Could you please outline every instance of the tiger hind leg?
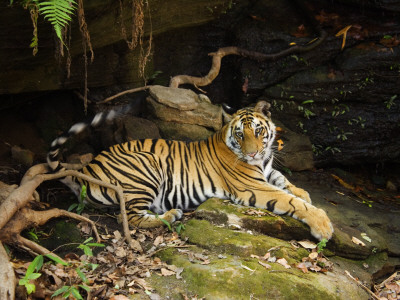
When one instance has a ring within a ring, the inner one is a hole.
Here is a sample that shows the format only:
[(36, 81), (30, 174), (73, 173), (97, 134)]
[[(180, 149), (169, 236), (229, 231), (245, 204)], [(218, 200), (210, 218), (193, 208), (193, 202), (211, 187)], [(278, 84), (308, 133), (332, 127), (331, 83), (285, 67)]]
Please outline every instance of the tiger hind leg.
[(149, 213), (147, 209), (136, 209), (133, 205), (128, 211), (128, 221), (131, 226), (139, 228), (152, 228), (164, 226), (168, 224), (171, 224), (177, 220), (181, 219), (183, 215), (183, 211), (180, 209), (172, 209), (168, 211), (161, 215)]

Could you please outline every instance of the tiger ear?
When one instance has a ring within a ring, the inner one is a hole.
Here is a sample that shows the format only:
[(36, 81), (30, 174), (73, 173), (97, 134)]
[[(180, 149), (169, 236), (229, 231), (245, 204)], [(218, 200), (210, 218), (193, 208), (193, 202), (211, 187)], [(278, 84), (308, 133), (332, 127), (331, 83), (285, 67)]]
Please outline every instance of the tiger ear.
[(257, 102), (256, 106), (254, 107), (254, 111), (262, 114), (269, 118), (271, 118), (271, 114), (269, 110), (269, 108), (272, 106), (266, 101), (262, 100), (262, 101)]
[(224, 124), (228, 123), (232, 120), (233, 116), (233, 115), (236, 111), (236, 110), (225, 103), (222, 103), (222, 112), (223, 120)]

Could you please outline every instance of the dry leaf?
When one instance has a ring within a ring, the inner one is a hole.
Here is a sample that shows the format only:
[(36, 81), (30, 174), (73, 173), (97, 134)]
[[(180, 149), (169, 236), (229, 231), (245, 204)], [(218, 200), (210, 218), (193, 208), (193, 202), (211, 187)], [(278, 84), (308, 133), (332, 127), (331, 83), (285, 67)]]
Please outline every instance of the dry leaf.
[(370, 243), (372, 242), (371, 238), (366, 235), (368, 234), (364, 233), (361, 233), (361, 236), (362, 238)]
[(133, 239), (132, 239), (130, 243), (130, 247), (134, 250), (141, 253), (143, 252), (143, 250), (139, 242)]
[(347, 183), (339, 177), (337, 175), (331, 174), (331, 176), (335, 179), (344, 187), (351, 190), (355, 190), (356, 188), (354, 186)]
[(278, 151), (281, 151), (283, 149), (283, 145), (284, 143), (280, 138), (278, 141), (277, 139), (278, 147)]
[(344, 49), (346, 40), (347, 32), (352, 26), (353, 25), (348, 25), (350, 26), (347, 26), (338, 32), (335, 36), (337, 37), (341, 35), (343, 35), (343, 37), (341, 49), (342, 50)]
[(241, 267), (247, 270), (254, 272), (255, 271), (246, 266), (242, 264), (241, 263)]
[(154, 246), (158, 246), (159, 244), (163, 243), (164, 239), (162, 235), (158, 236), (157, 236), (156, 240), (155, 238), (153, 245), (154, 243)]
[(276, 261), (276, 262), (280, 264), (286, 268), (288, 269), (292, 267), (287, 263), (287, 262), (285, 258), (281, 258)]
[(298, 263), (296, 266), (296, 268), (300, 269), (303, 273), (307, 273), (308, 271), (308, 269), (305, 263), (303, 261), (302, 263)]
[(122, 236), (120, 232), (117, 230), (113, 232), (114, 236), (116, 240), (120, 240)]
[(270, 265), (259, 260), (258, 263), (263, 266), (267, 269), (270, 269), (272, 267)]
[(364, 243), (360, 240), (355, 237), (352, 237), (352, 242), (356, 244), (361, 246), (365, 246), (365, 243)]
[(269, 259), (271, 255), (270, 252), (268, 252), (263, 256), (263, 260), (268, 260)]
[(299, 244), (304, 248), (309, 249), (314, 249), (318, 246), (316, 244), (308, 240), (305, 240), (297, 242)]
[(246, 76), (244, 83), (242, 87), (242, 91), (245, 93), (247, 93), (248, 87), (248, 79)]
[(164, 276), (171, 276), (177, 274), (173, 271), (171, 271), (165, 268), (161, 268), (161, 275)]
[(123, 295), (116, 295), (114, 296), (113, 296), (109, 299), (112, 300), (129, 300), (129, 298)]
[(125, 257), (127, 253), (126, 254), (126, 250), (122, 247), (118, 247), (115, 251), (115, 255), (122, 258), (123, 257)]

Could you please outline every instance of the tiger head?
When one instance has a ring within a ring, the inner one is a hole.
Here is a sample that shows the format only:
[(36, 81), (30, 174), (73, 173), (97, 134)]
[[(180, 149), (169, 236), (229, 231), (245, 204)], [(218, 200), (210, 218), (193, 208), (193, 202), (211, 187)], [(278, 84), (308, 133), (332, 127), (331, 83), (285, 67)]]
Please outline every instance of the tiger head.
[(239, 159), (253, 165), (260, 165), (266, 160), (271, 158), (273, 153), (272, 146), (276, 133), (275, 125), (272, 123), (269, 110), (270, 104), (265, 101), (259, 101), (254, 108), (242, 108), (232, 115), (226, 131), (225, 142), (229, 149), (234, 152)]

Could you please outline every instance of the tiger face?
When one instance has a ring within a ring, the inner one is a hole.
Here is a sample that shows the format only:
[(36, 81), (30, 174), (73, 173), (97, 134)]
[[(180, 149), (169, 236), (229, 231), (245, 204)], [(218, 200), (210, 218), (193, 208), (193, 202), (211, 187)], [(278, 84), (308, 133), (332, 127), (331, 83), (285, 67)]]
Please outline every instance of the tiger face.
[(266, 103), (263, 107), (258, 105), (254, 108), (245, 108), (238, 111), (233, 115), (228, 127), (226, 138), (226, 144), (236, 155), (239, 159), (253, 165), (261, 165), (265, 160), (269, 160), (272, 156), (273, 152), (272, 148), (272, 144), (275, 138), (276, 133), (275, 126), (269, 117), (269, 113), (264, 113)]

